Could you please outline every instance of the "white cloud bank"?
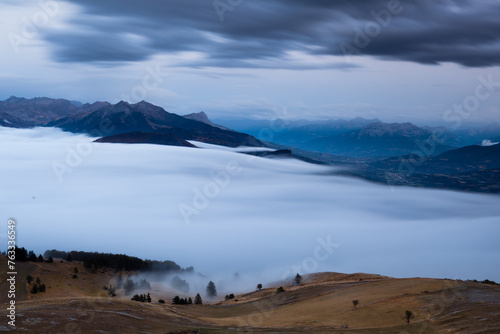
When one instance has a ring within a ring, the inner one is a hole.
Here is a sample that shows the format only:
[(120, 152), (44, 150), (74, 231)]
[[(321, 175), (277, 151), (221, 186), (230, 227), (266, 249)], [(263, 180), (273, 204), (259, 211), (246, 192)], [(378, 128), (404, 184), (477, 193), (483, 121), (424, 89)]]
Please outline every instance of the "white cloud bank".
[[(344, 177), (320, 175), (330, 167), (311, 165), (297, 161), (263, 159), (223, 150), (182, 148), (150, 145), (90, 144), (92, 138), (65, 133), (55, 129), (20, 130), (0, 128), (1, 218), (6, 232), (8, 218), (17, 219), (17, 242), (22, 246), (40, 253), (47, 249), (78, 250), (123, 253), (144, 258), (173, 260), (184, 267), (193, 265), (197, 271), (207, 274), (238, 272), (242, 275), (260, 273), (264, 282), (298, 271), (305, 273), (312, 271), (367, 272), (395, 276), (422, 276), (500, 280), (500, 269), (497, 265), (500, 254), (500, 209), (498, 196), (409, 188), (391, 188)], [(81, 161), (76, 157), (69, 158), (71, 172), (63, 175), (60, 183), (53, 169), (54, 161), (65, 166), (68, 152), (83, 152)], [(6, 233), (1, 233), (2, 244), (6, 245)], [(212, 198), (205, 201), (200, 193)]]

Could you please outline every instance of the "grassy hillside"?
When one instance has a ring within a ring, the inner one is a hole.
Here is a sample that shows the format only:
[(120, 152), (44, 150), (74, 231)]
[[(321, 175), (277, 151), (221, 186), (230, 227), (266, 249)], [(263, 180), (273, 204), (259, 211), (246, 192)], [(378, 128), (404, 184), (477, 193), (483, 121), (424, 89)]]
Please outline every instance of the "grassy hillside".
[[(106, 269), (88, 273), (81, 263), (56, 260), (54, 263), (18, 263), (18, 272), (17, 327), (26, 329), (31, 333), (139, 333), (234, 333), (238, 332), (259, 333), (494, 333), (500, 332), (500, 286), (462, 281), (421, 278), (396, 279), (377, 275), (360, 274), (321, 273), (304, 276), (303, 282), (297, 286), (288, 281), (283, 281), (265, 285), (263, 290), (247, 292), (227, 301), (215, 301), (209, 305), (170, 305), (170, 297), (177, 292), (161, 290), (159, 284), (152, 283), (152, 303), (143, 303), (132, 301), (120, 289), (115, 298), (108, 297), (102, 286), (115, 282), (116, 274)], [(24, 278), (28, 274), (41, 280), (48, 287), (45, 293), (31, 294)], [(6, 319), (6, 276), (3, 272), (0, 276), (1, 298), (0, 318)], [(411, 310), (415, 316), (407, 326), (403, 317), (406, 310)], [(282, 285), (286, 292), (277, 294), (275, 289)], [(8, 330), (7, 322), (0, 324), (0, 330)], [(0, 259), (0, 266), (5, 267), (6, 261), (3, 255)], [(158, 304), (158, 298), (166, 299), (166, 304)], [(360, 300), (355, 309), (352, 300)], [(73, 278), (75, 266), (78, 278)]]

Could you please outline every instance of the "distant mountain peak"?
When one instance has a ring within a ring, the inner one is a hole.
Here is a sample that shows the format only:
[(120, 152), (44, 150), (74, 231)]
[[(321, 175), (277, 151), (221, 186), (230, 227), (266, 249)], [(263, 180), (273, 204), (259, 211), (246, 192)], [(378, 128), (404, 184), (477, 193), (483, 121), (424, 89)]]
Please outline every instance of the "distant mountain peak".
[(6, 100), (4, 101), (7, 102), (13, 102), (26, 101), (26, 99), (21, 97), (22, 98), (18, 97), (17, 97), (13, 95), (11, 96)]
[(197, 121), (202, 122), (204, 123), (220, 129), (227, 130), (231, 130), (225, 127), (214, 123), (208, 118), (207, 114), (203, 111), (200, 111), (202, 112), (188, 114), (183, 116), (185, 118)]

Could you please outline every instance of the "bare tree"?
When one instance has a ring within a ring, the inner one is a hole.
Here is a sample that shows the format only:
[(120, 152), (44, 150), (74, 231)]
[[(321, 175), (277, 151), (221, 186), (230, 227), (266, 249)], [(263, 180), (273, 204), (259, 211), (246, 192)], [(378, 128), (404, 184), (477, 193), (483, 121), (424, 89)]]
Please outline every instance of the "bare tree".
[(359, 300), (353, 300), (352, 302), (354, 306), (355, 310), (358, 304), (359, 304)]
[(410, 320), (414, 318), (414, 315), (412, 311), (408, 310), (406, 310), (405, 313), (405, 317), (404, 317), (406, 321), (407, 324), (410, 324)]

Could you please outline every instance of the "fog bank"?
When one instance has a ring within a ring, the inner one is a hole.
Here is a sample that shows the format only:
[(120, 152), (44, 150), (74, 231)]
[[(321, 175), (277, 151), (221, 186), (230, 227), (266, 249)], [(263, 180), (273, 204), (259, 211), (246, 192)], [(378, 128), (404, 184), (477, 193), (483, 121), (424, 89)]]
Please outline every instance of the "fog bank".
[(491, 279), (500, 282), (500, 268), (496, 265), (500, 256), (500, 197), (496, 196), (414, 188), (393, 188), (344, 177), (321, 175), (331, 167), (319, 166), (293, 160), (270, 160), (219, 149), (208, 145), (200, 149), (148, 145), (94, 144), (91, 138), (47, 128), (24, 130), (0, 128), (1, 220), (5, 224), (0, 237), (4, 250), (6, 246), (7, 219), (17, 219), (17, 243), (40, 254), (46, 249), (75, 250), (122, 253), (143, 258), (174, 261), (183, 267), (194, 266), (196, 271), (208, 275), (231, 277), (234, 272), (267, 282), (299, 272), (303, 275), (313, 271), (366, 272), (399, 277), (427, 276), (432, 277)]

